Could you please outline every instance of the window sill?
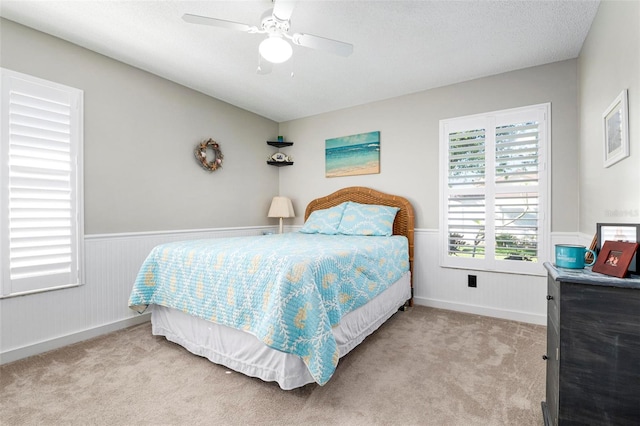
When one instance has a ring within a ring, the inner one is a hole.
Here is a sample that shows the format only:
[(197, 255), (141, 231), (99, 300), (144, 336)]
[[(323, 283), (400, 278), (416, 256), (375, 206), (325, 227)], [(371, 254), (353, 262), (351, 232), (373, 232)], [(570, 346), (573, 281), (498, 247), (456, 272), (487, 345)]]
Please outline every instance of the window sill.
[(78, 284), (72, 284), (61, 286), (52, 287), (33, 290), (22, 292), (18, 292), (5, 295), (0, 295), (0, 300), (32, 295), (48, 292), (66, 289), (74, 288), (83, 286), (85, 284), (82, 283)]

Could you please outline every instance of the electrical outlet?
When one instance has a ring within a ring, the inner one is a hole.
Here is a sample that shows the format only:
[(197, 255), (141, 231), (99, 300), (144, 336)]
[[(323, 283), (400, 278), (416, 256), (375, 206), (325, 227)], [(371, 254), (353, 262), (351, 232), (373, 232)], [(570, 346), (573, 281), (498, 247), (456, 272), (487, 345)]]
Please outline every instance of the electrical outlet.
[(475, 275), (468, 275), (468, 287), (476, 288), (477, 286), (477, 276)]

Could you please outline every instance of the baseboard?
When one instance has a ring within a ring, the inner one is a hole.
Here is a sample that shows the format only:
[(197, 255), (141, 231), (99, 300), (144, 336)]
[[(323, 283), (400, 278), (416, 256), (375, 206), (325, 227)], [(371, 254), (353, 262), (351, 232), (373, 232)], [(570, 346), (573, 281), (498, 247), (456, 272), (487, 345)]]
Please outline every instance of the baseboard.
[(467, 313), (504, 319), (533, 324), (540, 325), (547, 325), (547, 315), (540, 315), (522, 312), (508, 311), (474, 305), (469, 305), (419, 297), (414, 297), (414, 304), (418, 305)]
[(21, 359), (40, 354), (66, 346), (96, 337), (135, 325), (141, 324), (150, 320), (150, 313), (141, 314), (133, 317), (100, 326), (64, 336), (38, 343), (0, 353), (0, 365), (16, 361)]

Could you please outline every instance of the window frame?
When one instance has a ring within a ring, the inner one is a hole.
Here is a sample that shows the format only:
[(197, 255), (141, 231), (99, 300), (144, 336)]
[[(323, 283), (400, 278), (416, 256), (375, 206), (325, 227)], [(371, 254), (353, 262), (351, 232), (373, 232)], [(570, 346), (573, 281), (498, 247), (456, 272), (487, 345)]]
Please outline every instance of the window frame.
[[(440, 191), (439, 228), (440, 267), (545, 276), (543, 263), (549, 260), (550, 246), (551, 190), (551, 103), (539, 104), (440, 120), (439, 137), (440, 159), (439, 187)], [(516, 185), (509, 189), (499, 187), (494, 178), (497, 167), (495, 163), (496, 153), (495, 147), (496, 129), (503, 126), (529, 120), (533, 117), (538, 117), (538, 179), (536, 191), (526, 191), (537, 193), (538, 205), (538, 224), (536, 248), (537, 252), (537, 262), (495, 259), (495, 249), (497, 245), (495, 241), (495, 201), (502, 192), (523, 192), (516, 189), (525, 189), (525, 185)], [(485, 241), (486, 250), (484, 258), (459, 257), (449, 255), (450, 240), (448, 214), (450, 194), (485, 195), (484, 213), (485, 221)], [(460, 190), (451, 190), (449, 184), (449, 134), (473, 129), (485, 129), (485, 153), (484, 164), (486, 168), (484, 185)]]
[[(84, 252), (84, 198), (83, 187), (84, 101), (84, 94), (82, 90), (4, 68), (0, 68), (0, 116), (2, 145), (0, 151), (0, 260), (2, 267), (0, 275), (0, 299), (60, 289), (80, 286), (85, 283)], [(38, 277), (16, 278), (12, 279), (11, 273), (10, 244), (11, 233), (10, 214), (11, 205), (9, 188), (11, 184), (9, 171), (10, 139), (12, 132), (10, 128), (11, 94), (18, 92), (33, 97), (41, 98), (45, 102), (59, 102), (60, 97), (68, 97), (69, 141), (69, 174), (70, 208), (66, 211), (70, 212), (70, 234), (68, 247), (70, 251), (69, 272), (58, 274), (65, 279), (52, 279), (53, 275), (45, 274)]]

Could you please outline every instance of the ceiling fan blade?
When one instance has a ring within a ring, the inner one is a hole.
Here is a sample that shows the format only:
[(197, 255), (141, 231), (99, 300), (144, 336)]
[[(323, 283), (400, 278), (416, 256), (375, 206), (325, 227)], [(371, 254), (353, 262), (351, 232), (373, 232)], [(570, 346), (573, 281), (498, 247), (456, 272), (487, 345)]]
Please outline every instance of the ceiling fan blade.
[(286, 21), (290, 20), (291, 15), (296, 3), (296, 0), (274, 0), (273, 15), (277, 19), (282, 21)]
[(206, 25), (247, 32), (253, 31), (256, 27), (245, 24), (214, 18), (197, 15), (189, 14), (188, 13), (183, 15), (182, 19), (187, 22), (197, 24)]
[(302, 46), (325, 51), (346, 57), (352, 54), (353, 50), (353, 46), (352, 44), (313, 35), (300, 33), (297, 33), (292, 36), (293, 43)]

